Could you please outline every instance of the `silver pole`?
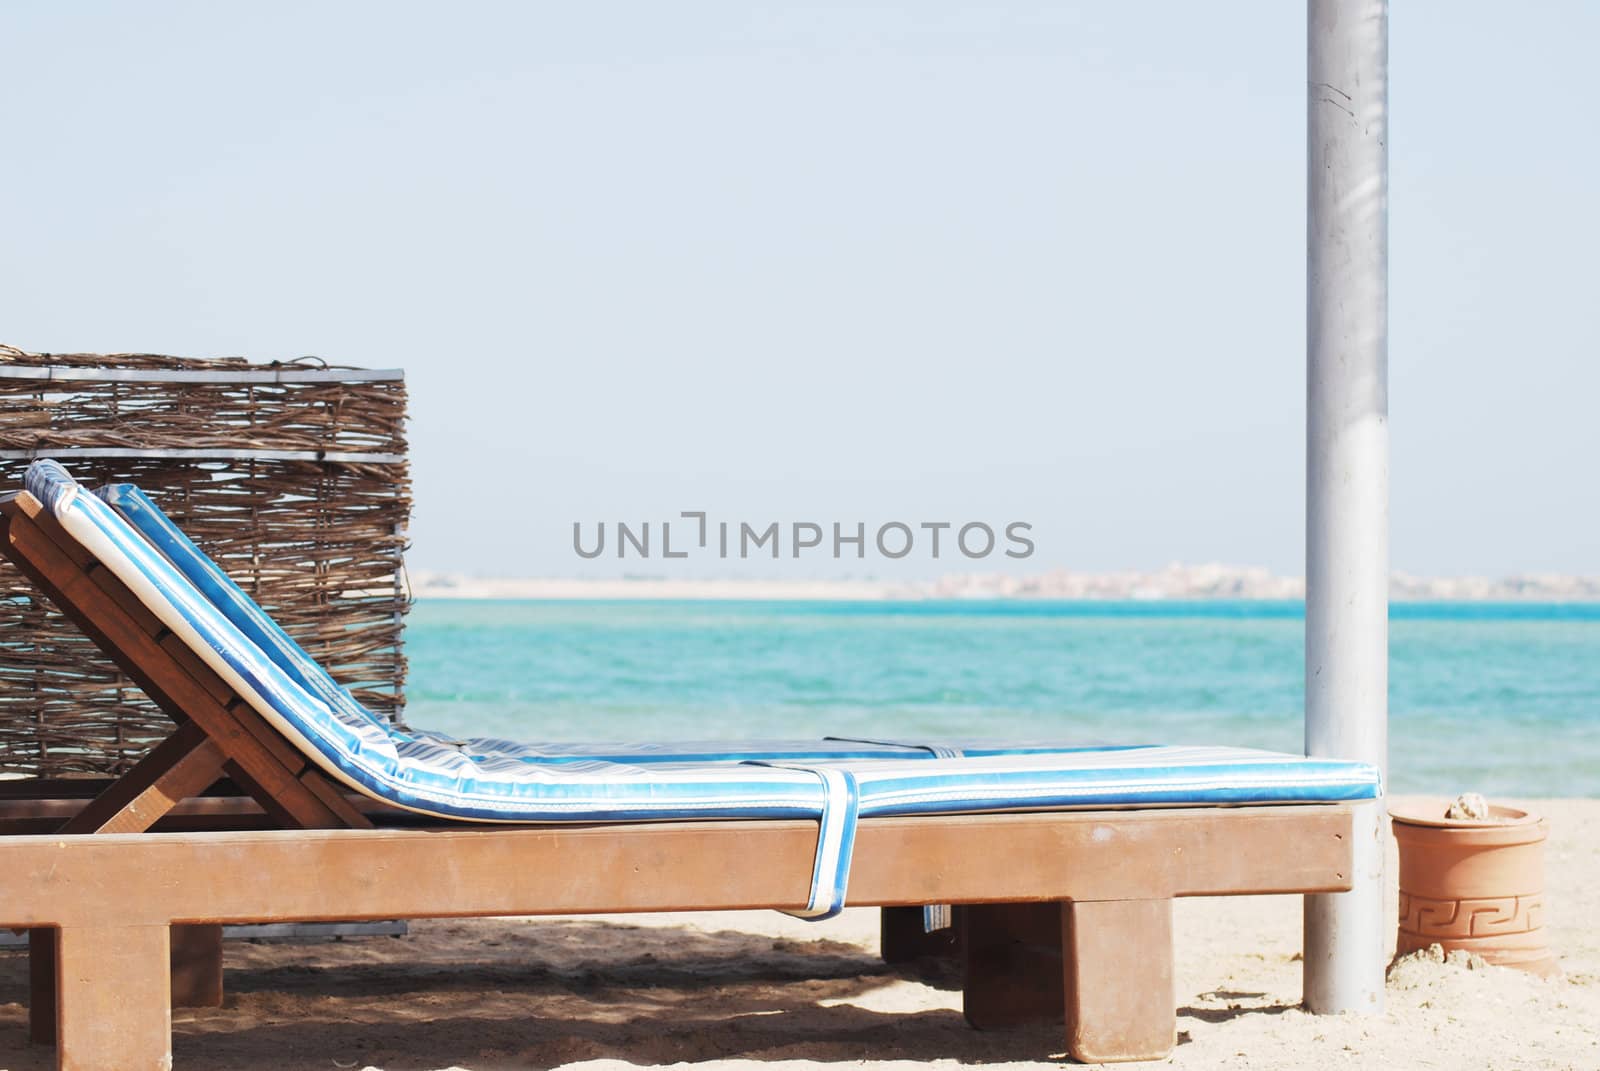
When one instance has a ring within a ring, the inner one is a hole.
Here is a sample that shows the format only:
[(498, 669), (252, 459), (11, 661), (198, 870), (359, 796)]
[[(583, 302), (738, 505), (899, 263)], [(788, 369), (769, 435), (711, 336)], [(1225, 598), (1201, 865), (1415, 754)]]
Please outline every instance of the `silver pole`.
[[(1307, 430), (1306, 661), (1305, 733), (1307, 755), (1360, 760), (1387, 767), (1388, 551), (1387, 267), (1387, 0), (1308, 0)], [(1304, 999), (1313, 1013), (1382, 1012), (1385, 940), (1395, 921), (1384, 912), (1386, 815), (1381, 802), (1357, 807), (1352, 891), (1305, 897)]]

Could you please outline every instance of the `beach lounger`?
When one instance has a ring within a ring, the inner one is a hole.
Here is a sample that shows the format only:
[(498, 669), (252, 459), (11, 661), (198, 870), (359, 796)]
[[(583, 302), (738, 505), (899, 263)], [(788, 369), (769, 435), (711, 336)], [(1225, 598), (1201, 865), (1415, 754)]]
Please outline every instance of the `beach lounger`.
[[(963, 903), (967, 1016), (980, 1026), (1064, 1011), (1070, 1052), (1080, 1059), (1155, 1058), (1174, 1045), (1170, 898), (1182, 895), (1338, 891), (1349, 887), (1349, 804), (1381, 793), (1371, 766), (1228, 748), (948, 748), (863, 741), (771, 746), (753, 763), (740, 752), (665, 747), (606, 754), (405, 732), (370, 716), (298, 649), (202, 556), (176, 544), (130, 488), (90, 495), (52, 462), (31, 467), (26, 492), (0, 505), (1, 548), (176, 721), (175, 734), (50, 837), (0, 837), (0, 923), (49, 931), (39, 957), (54, 976), (61, 1067), (158, 1067), (170, 1051), (168, 959), (174, 927), (249, 922), (766, 907), (823, 918), (850, 901), (883, 906)], [(150, 828), (226, 775), (287, 831), (149, 833)]]

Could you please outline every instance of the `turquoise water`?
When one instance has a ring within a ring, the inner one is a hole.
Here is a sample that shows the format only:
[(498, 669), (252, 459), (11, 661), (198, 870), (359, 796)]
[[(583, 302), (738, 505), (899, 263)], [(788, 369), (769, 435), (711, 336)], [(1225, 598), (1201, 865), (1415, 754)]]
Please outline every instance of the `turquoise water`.
[[(779, 736), (988, 737), (1096, 742), (1224, 743), (1296, 751), (1302, 747), (1302, 608), (1298, 603), (788, 602), (495, 602), (426, 600), (414, 607), (407, 634), (411, 723), (453, 733), (562, 741)], [(1480, 791), (1505, 795), (1600, 796), (1600, 605), (1401, 604), (1394, 607), (1391, 629), (1391, 789), (1398, 792)]]

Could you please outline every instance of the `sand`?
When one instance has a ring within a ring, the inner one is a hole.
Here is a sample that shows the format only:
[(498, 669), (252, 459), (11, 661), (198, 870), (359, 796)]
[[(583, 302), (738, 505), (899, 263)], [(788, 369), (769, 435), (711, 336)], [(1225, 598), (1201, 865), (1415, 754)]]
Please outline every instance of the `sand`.
[[(1004, 1068), (1048, 1067), (1064, 1061), (1059, 1026), (980, 1034), (964, 1025), (954, 976), (886, 968), (876, 956), (876, 912), (862, 909), (817, 925), (769, 913), (417, 922), (410, 936), (305, 945), (229, 943), (226, 1007), (175, 1013), (175, 1056), (177, 1068), (253, 1071), (282, 1068), (501, 1071), (505, 1069), (858, 1065), (873, 1068), (980, 1065)], [(1408, 959), (1390, 973), (1387, 1013), (1380, 1017), (1314, 1017), (1300, 1010), (1299, 897), (1265, 897), (1180, 901), (1177, 908), (1178, 1048), (1166, 1064), (1178, 1068), (1287, 1068), (1600, 1069), (1600, 845), (1600, 800), (1525, 802), (1550, 820), (1550, 934), (1567, 974), (1551, 982), (1505, 969)], [(0, 1066), (20, 1071), (52, 1067), (50, 1052), (24, 1045), (26, 974), (22, 955), (0, 955)]]

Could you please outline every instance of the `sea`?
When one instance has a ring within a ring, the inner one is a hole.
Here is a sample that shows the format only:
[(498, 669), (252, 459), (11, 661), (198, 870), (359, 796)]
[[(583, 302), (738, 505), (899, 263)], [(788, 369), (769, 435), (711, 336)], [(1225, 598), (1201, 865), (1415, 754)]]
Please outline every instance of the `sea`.
[[(412, 610), (405, 638), (410, 667), (407, 720), (416, 726), (457, 734), (534, 740), (591, 741), (843, 736), (915, 741), (985, 738), (1090, 743), (1214, 743), (1298, 752), (1303, 748), (1303, 605), (1297, 602), (1161, 601), (1114, 602), (956, 601), (861, 602), (420, 600)], [(1397, 603), (1390, 610), (1390, 792), (1401, 793), (1481, 792), (1491, 797), (1600, 797), (1600, 604)]]

